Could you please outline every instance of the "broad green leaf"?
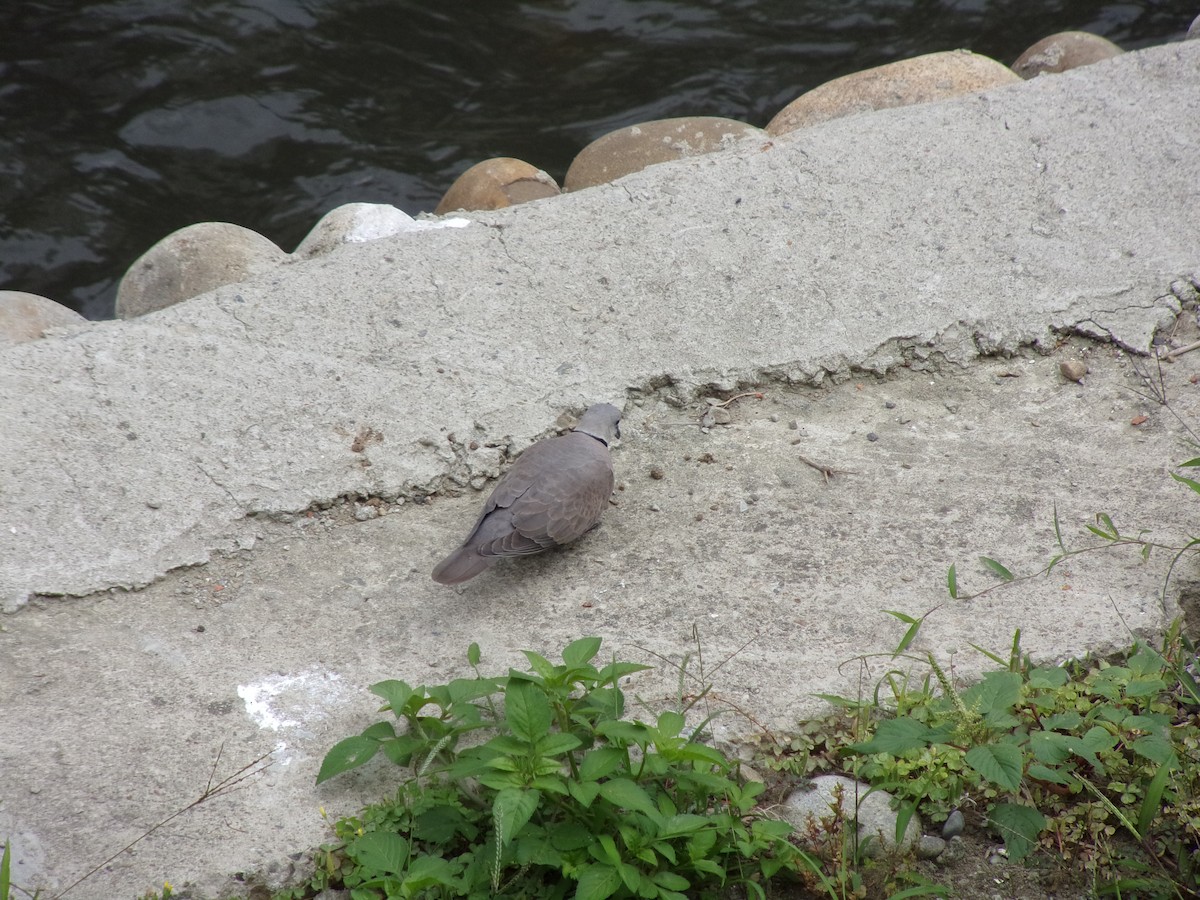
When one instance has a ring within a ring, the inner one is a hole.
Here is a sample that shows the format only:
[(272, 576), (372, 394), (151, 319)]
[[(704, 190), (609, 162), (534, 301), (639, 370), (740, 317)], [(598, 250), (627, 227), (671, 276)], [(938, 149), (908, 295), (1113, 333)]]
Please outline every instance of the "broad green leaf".
[(602, 643), (602, 639), (598, 637), (585, 637), (572, 642), (563, 650), (562, 657), (567, 666), (576, 667), (587, 664), (597, 655)]
[(1162, 736), (1155, 734), (1143, 736), (1135, 740), (1130, 746), (1135, 753), (1160, 765), (1165, 766), (1175, 759), (1175, 754), (1172, 744)]
[(673, 710), (667, 710), (660, 714), (657, 721), (657, 728), (660, 734), (667, 737), (675, 737), (679, 735), (685, 724), (684, 716)]
[(990, 812), (990, 820), (1004, 840), (1008, 855), (1011, 860), (1017, 861), (1028, 855), (1036, 844), (1037, 838), (1047, 821), (1039, 811), (1029, 806), (1011, 803), (997, 803)]
[(398, 680), (386, 680), (370, 686), (369, 691), (384, 699), (386, 708), (390, 709), (398, 716), (402, 714), (405, 706), (414, 693), (414, 689), (405, 682)]
[(618, 778), (599, 784), (599, 790), (600, 796), (617, 807), (641, 812), (656, 820), (660, 817), (657, 807), (644, 789), (630, 779)]
[(611, 774), (626, 763), (627, 754), (618, 748), (602, 747), (589, 751), (584, 755), (579, 768), (580, 778), (586, 781), (596, 781)]
[(1015, 672), (1001, 671), (992, 671), (985, 674), (983, 680), (973, 685), (962, 693), (963, 703), (983, 716), (989, 717), (1008, 712), (1020, 701), (1022, 681), (1021, 675)]
[(477, 667), (481, 659), (481, 651), (478, 643), (472, 642), (469, 646), (467, 654), (468, 664), (473, 667)]
[(690, 886), (690, 881), (675, 873), (666, 871), (662, 871), (654, 874), (652, 877), (653, 882), (658, 886), (673, 891), (682, 891), (687, 890)]
[(323, 759), (316, 781), (320, 784), (339, 774), (361, 766), (372, 758), (380, 747), (379, 741), (359, 735), (344, 739), (333, 746)]
[(1200, 467), (1200, 457), (1197, 457), (1180, 464), (1179, 463), (1180, 467)]
[(950, 565), (947, 575), (947, 585), (949, 594), (952, 599), (958, 599), (958, 589), (955, 564)]
[(934, 730), (911, 718), (900, 717), (880, 722), (873, 737), (867, 742), (850, 745), (849, 749), (862, 753), (886, 753), (897, 756), (912, 750), (922, 749), (930, 744), (949, 736), (946, 729)]
[(409, 847), (407, 842), (396, 833), (383, 831), (376, 831), (366, 833), (352, 842), (346, 852), (364, 868), (391, 875), (403, 875), (409, 855)]
[(1078, 727), (1083, 721), (1082, 716), (1077, 712), (1072, 711), (1054, 714), (1046, 717), (1042, 720), (1042, 725), (1045, 729), (1069, 731)]
[(673, 760), (690, 760), (720, 767), (728, 764), (728, 760), (719, 750), (702, 744), (691, 743), (671, 751), (670, 755)]
[(1057, 666), (1051, 667), (1041, 667), (1033, 669), (1029, 674), (1028, 682), (1031, 687), (1051, 689), (1063, 686), (1069, 679), (1069, 674), (1064, 668)]
[[(403, 885), (407, 892), (414, 892), (426, 890), (437, 885), (452, 888), (455, 884), (454, 872), (448, 860), (444, 858), (420, 853), (412, 862), (405, 873)], [(413, 893), (405, 893), (401, 896), (413, 896)]]
[(1041, 762), (1052, 766), (1061, 764), (1069, 758), (1072, 752), (1071, 743), (1074, 738), (1052, 731), (1035, 731), (1029, 735), (1029, 745), (1032, 755)]
[(974, 747), (967, 751), (965, 759), (968, 765), (990, 782), (1000, 786), (1011, 792), (1016, 792), (1020, 786), (1023, 762), (1019, 748), (1011, 744), (998, 743)]
[(593, 781), (585, 782), (581, 782), (570, 779), (566, 781), (569, 794), (585, 809), (590, 807), (599, 793), (599, 784)]
[(542, 755), (550, 757), (556, 757), (564, 754), (581, 746), (583, 742), (573, 734), (551, 733), (537, 743), (537, 752)]
[(502, 846), (508, 845), (526, 824), (535, 812), (540, 801), (540, 793), (535, 790), (506, 789), (499, 792), (494, 799), (492, 809), (493, 823)]
[(693, 835), (709, 826), (710, 821), (707, 817), (695, 814), (680, 814), (671, 816), (665, 820), (659, 828), (658, 837), (662, 840), (669, 840), (688, 835)]
[(533, 744), (546, 735), (551, 725), (552, 715), (550, 704), (545, 694), (530, 682), (510, 681), (505, 691), (505, 714), (512, 734)]
[[(546, 679), (552, 678), (555, 672), (555, 666), (547, 659), (534, 651), (524, 650), (522, 652), (526, 657), (530, 664), (530, 668), (540, 677)], [(527, 674), (510, 670), (510, 675), (516, 675), (521, 677), (528, 678)]]
[(583, 869), (578, 878), (578, 885), (574, 896), (576, 900), (605, 900), (612, 895), (621, 887), (622, 881), (620, 873), (614, 866), (601, 863), (589, 865)]
[(1046, 782), (1065, 786), (1073, 783), (1073, 779), (1069, 778), (1060, 771), (1048, 767), (1039, 763), (1031, 763), (1027, 770), (1027, 775), (1031, 778)]
[(1006, 582), (1014, 581), (1015, 576), (1006, 567), (996, 560), (982, 555), (979, 559), (982, 564)]

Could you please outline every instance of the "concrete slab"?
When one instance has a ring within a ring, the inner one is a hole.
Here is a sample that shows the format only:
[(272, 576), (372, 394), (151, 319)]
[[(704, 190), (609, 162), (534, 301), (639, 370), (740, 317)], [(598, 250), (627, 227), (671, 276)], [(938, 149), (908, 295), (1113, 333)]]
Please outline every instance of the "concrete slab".
[[(1200, 255), (1200, 135), (1200, 42), (1161, 47), (961, 100), (856, 117), (706, 157), (655, 167), (606, 187), (475, 217), (469, 228), (418, 233), (343, 250), (133, 321), (90, 324), (0, 351), (0, 595), (13, 614), (1, 620), (0, 833), (18, 836), (20, 879), (54, 893), (200, 793), (220, 752), (219, 777), (274, 750), (266, 773), (176, 819), (71, 891), (69, 897), (127, 897), (171, 879), (214, 895), (234, 871), (285, 874), (293, 855), (326, 837), (318, 807), (341, 813), (386, 790), (391, 772), (378, 768), (314, 789), (315, 768), (330, 744), (374, 720), (366, 685), (391, 676), (425, 683), (463, 673), (466, 644), (477, 640), (493, 668), (520, 662), (521, 647), (551, 653), (582, 633), (604, 636), (607, 649), (641, 660), (682, 659), (697, 627), (719, 696), (774, 729), (818, 708), (811, 695), (872, 682), (847, 660), (892, 648), (903, 630), (882, 610), (922, 613), (945, 601), (945, 567), (956, 562), (966, 591), (988, 583), (975, 557), (994, 555), (1019, 572), (1037, 570), (1053, 553), (1053, 509), (1072, 540), (1097, 511), (1179, 541), (1194, 520), (1194, 498), (1168, 479), (1200, 410), (1200, 361), (1186, 354), (1163, 372), (1170, 409), (1149, 401), (1132, 357), (1166, 329), (1188, 337)], [(457, 591), (434, 585), (427, 572), (469, 527), (482, 496), (471, 488), (570, 411), (604, 399), (625, 407), (617, 502), (600, 530), (566, 551), (497, 567)], [(1030, 651), (1052, 658), (1156, 633), (1178, 610), (1178, 588), (1159, 597), (1166, 556), (1088, 555), (1044, 579), (937, 610), (917, 648), (938, 654), (965, 678), (980, 668), (969, 643), (1004, 649), (1019, 626)], [(730, 424), (701, 429), (705, 399), (754, 385), (766, 395), (732, 402)], [(632, 683), (645, 698), (669, 698), (676, 676), (660, 670)], [(1093, 372), (1077, 385), (1057, 373), (1064, 354), (1085, 355)], [(754, 730), (746, 717), (723, 717), (722, 738)], [(826, 480), (800, 457), (851, 472)]]

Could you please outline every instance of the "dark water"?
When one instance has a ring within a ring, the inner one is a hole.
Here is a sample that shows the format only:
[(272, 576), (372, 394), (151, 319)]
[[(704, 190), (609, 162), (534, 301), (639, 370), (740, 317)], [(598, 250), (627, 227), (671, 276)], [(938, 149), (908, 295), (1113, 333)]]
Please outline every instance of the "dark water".
[(431, 209), (458, 173), (491, 155), (523, 157), (560, 180), (576, 151), (606, 131), (639, 121), (678, 115), (721, 115), (762, 126), (797, 94), (839, 75), (921, 53), (965, 47), (1010, 64), (1031, 42), (1056, 31), (1075, 29), (1102, 34), (1129, 50), (1181, 38), (1200, 8), (1195, 0), (1149, 3), (924, 2), (780, 0), (449, 0), (445, 3), (384, 0), (111, 0), (107, 2), (0, 0), (0, 287), (47, 295), (94, 318), (111, 317), (117, 281), (131, 262), (161, 237), (184, 225), (214, 219), (254, 228), (289, 252), (326, 211), (347, 201), (387, 202), (412, 214)]

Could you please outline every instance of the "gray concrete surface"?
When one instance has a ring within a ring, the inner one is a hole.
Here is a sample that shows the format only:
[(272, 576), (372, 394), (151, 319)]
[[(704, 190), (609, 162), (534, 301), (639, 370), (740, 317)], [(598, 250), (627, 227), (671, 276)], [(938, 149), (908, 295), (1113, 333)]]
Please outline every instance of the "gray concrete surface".
[[(1195, 499), (1166, 475), (1191, 454), (1184, 425), (1198, 421), (1200, 353), (1163, 366), (1170, 409), (1148, 400), (1134, 360), (1157, 333), (1195, 339), (1194, 310), (1181, 311), (1200, 263), (1200, 42), (1165, 46), (960, 100), (863, 116), (642, 172), (609, 186), (476, 217), (469, 228), (418, 233), (343, 250), (133, 321), (88, 324), (0, 351), (0, 597), (0, 833), (15, 837), (19, 879), (53, 894), (201, 793), (219, 755), (218, 778), (273, 750), (267, 772), (175, 819), (70, 892), (69, 897), (126, 898), (169, 880), (211, 897), (237, 872), (285, 876), (295, 854), (328, 837), (319, 809), (341, 814), (386, 791), (394, 775), (381, 766), (314, 788), (322, 753), (375, 718), (366, 685), (391, 676), (422, 683), (463, 674), (465, 646), (477, 640), (496, 670), (590, 633), (627, 658), (681, 660), (697, 627), (717, 696), (778, 730), (821, 708), (813, 693), (869, 689), (888, 661), (855, 657), (892, 648), (904, 630), (882, 610), (935, 611), (917, 642), (968, 678), (982, 666), (970, 643), (1003, 650), (1018, 626), (1035, 655), (1057, 658), (1157, 633), (1198, 579), (1190, 561), (1161, 602), (1166, 555), (1089, 554), (1041, 579), (959, 604), (945, 602), (945, 569), (956, 562), (966, 591), (991, 583), (976, 557), (993, 555), (1021, 573), (1043, 566), (1053, 551), (1053, 509), (1073, 545), (1096, 511), (1170, 541), (1195, 531)], [(457, 591), (433, 584), (427, 572), (469, 527), (483, 496), (472, 487), (570, 411), (604, 399), (625, 407), (616, 499), (600, 530), (562, 552), (498, 566)], [(753, 385), (765, 393), (730, 403), (730, 423), (701, 429), (705, 399)], [(663, 667), (629, 686), (651, 702), (671, 696), (676, 676)], [(1092, 371), (1079, 385), (1057, 375), (1064, 357), (1085, 356)], [(718, 722), (723, 740), (755, 730), (732, 711)], [(827, 481), (805, 459), (846, 471)]]

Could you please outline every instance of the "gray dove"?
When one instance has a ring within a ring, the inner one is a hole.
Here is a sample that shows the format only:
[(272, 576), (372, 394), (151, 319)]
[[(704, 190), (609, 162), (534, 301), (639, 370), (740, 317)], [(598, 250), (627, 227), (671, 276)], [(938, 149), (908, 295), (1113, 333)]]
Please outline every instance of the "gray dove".
[(535, 554), (573, 541), (597, 526), (613, 492), (614, 476), (608, 444), (619, 436), (620, 410), (608, 403), (590, 406), (570, 433), (536, 442), (523, 452), (495, 487), (474, 526), (462, 545), (443, 560), (431, 573), (434, 580), (447, 586), (467, 581), (485, 570), (499, 558)]

